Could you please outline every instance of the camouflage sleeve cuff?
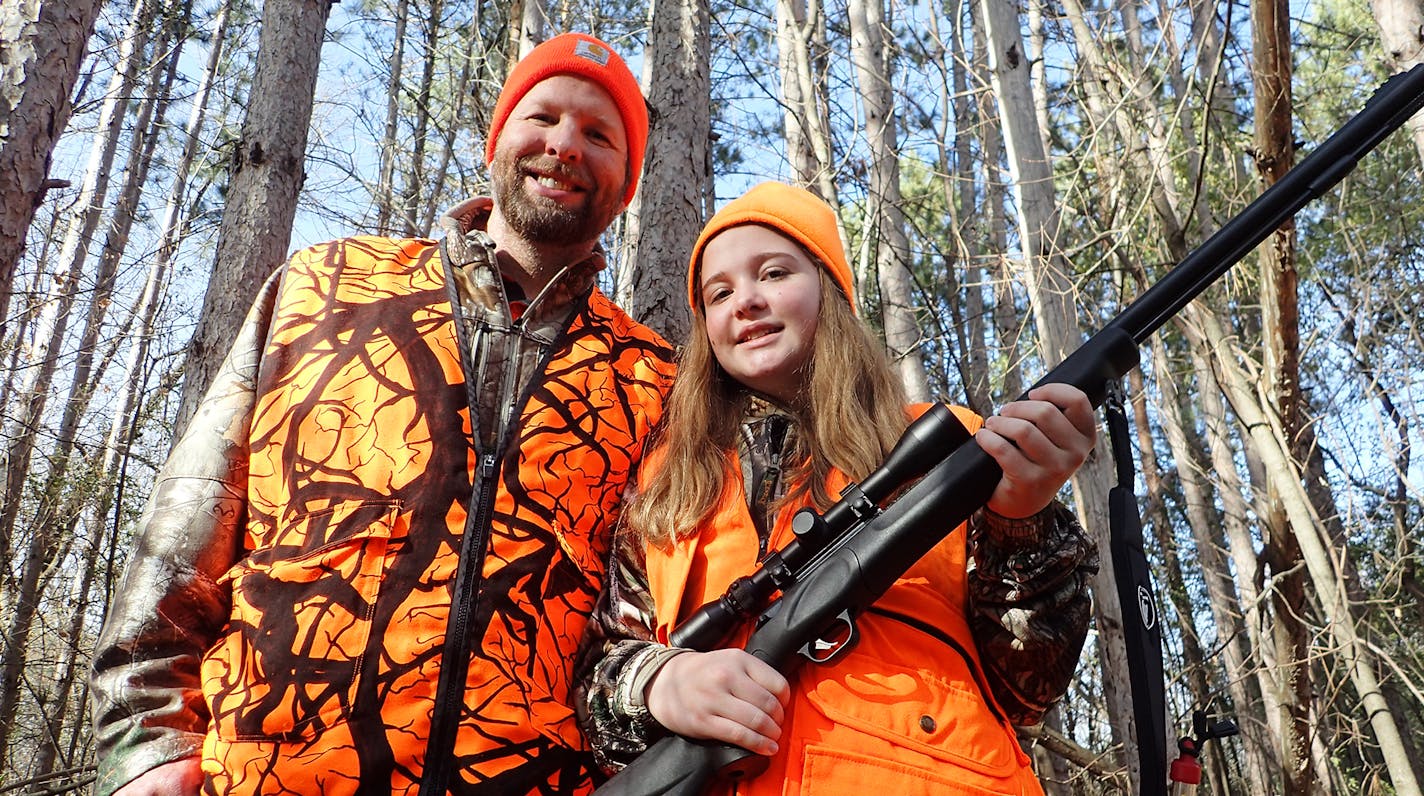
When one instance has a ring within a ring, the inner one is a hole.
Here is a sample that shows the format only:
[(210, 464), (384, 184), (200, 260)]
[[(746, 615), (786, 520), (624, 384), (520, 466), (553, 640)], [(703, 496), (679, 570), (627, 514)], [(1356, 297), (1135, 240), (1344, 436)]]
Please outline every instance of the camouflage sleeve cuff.
[(649, 729), (657, 723), (646, 708), (646, 694), (648, 686), (670, 659), (689, 650), (677, 647), (668, 647), (651, 643), (628, 661), (615, 689), (613, 704), (614, 710), (624, 715), (630, 723)]
[(1057, 503), (1053, 502), (1037, 513), (1023, 518), (1007, 518), (994, 512), (987, 507), (982, 509), (982, 533), (993, 543), (1005, 549), (1019, 549), (1041, 542), (1053, 527), (1056, 520)]
[(599, 764), (608, 771), (619, 770), (667, 732), (648, 712), (644, 698), (648, 684), (668, 660), (686, 650), (668, 647), (653, 641), (626, 640), (615, 643), (582, 687), (585, 695), (578, 703), (583, 730)]

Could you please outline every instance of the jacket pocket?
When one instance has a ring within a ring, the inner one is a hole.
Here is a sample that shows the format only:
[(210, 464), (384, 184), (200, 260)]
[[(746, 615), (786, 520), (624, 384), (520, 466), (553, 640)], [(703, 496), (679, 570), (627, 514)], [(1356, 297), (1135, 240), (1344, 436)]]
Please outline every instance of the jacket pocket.
[(794, 720), (818, 725), (815, 744), (850, 753), (869, 754), (914, 770), (952, 772), (955, 782), (972, 783), (990, 793), (1022, 791), (1015, 785), (1029, 769), (1016, 739), (987, 703), (966, 656), (960, 650), (887, 617), (867, 614), (859, 625), (862, 636), (859, 644), (840, 662), (827, 667), (805, 667), (803, 680), (810, 716)]
[[(851, 751), (810, 745), (805, 750), (803, 775), (801, 791), (805, 793), (831, 792), (849, 794), (894, 794), (898, 796), (1016, 796), (1024, 792), (1016, 787), (1004, 790), (967, 783), (951, 769), (943, 766), (918, 766), (876, 756), (856, 753)], [(833, 788), (823, 790), (819, 783), (835, 783)]]
[(368, 659), (372, 620), (386, 565), (386, 552), (400, 505), (394, 502), (351, 502), (295, 518), (282, 530), (284, 539), (326, 540), (313, 548), (307, 544), (259, 549), (233, 567), (223, 578), (232, 588), (232, 614), (227, 629), (203, 662), (203, 682), (218, 737), (230, 741), (304, 741), (347, 719), (365, 668), (374, 663), (374, 654)]

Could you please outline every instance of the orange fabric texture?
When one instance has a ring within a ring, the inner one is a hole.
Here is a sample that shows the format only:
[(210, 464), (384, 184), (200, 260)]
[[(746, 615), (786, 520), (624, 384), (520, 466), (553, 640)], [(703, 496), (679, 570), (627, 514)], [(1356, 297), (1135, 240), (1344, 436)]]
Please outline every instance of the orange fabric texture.
[(492, 163), (497, 141), (510, 112), (533, 86), (545, 79), (560, 74), (572, 75), (593, 81), (606, 90), (619, 110), (626, 134), (629, 160), (629, 183), (624, 198), (625, 205), (634, 197), (643, 163), (649, 128), (647, 105), (637, 80), (619, 55), (607, 44), (592, 36), (580, 33), (565, 33), (543, 42), (517, 63), (508, 76), (496, 103), (486, 144), (486, 164)]
[[(213, 718), (204, 747), (204, 769), (217, 793), (416, 791), (423, 766), (462, 536), (466, 531), (476, 464), (473, 446), (449, 443), (472, 438), (465, 381), (438, 246), (430, 241), (357, 238), (302, 251), (287, 265), (263, 360), (252, 427), (244, 556), (225, 578), (233, 593), (230, 626), (202, 662), (203, 690)], [(503, 459), (486, 543), (480, 595), (470, 626), (477, 635), (460, 711), (452, 789), (482, 783), (494, 793), (583, 793), (591, 790), (593, 768), (570, 708), (571, 668), (577, 644), (604, 577), (612, 519), (672, 374), (664, 344), (595, 291), (553, 350), (544, 376), (533, 385)], [(389, 786), (370, 782), (370, 771), (390, 772)]]
[(740, 197), (728, 203), (710, 219), (697, 239), (689, 261), (688, 296), (691, 308), (695, 311), (700, 307), (698, 282), (703, 249), (713, 237), (731, 227), (747, 224), (760, 224), (776, 230), (803, 246), (826, 268), (855, 311), (854, 278), (843, 248), (834, 210), (824, 201), (804, 189), (777, 182), (767, 182), (755, 186)]
[[(982, 669), (967, 623), (966, 535), (962, 525), (898, 580), (857, 624), (859, 640), (846, 654), (823, 666), (802, 661), (791, 678), (793, 694), (778, 747), (766, 773), (738, 785), (738, 794), (862, 793), (911, 794), (1037, 794), (1043, 793), (1011, 726), (997, 716), (992, 696), (979, 685)], [(677, 542), (669, 551), (647, 548), (647, 569), (656, 612), (657, 637), (666, 644), (669, 631), (704, 603), (717, 598), (735, 578), (752, 571), (757, 553), (757, 538), (739, 476), (697, 536)], [(776, 549), (791, 540), (790, 522), (796, 507), (787, 507), (778, 517), (771, 545)], [(969, 410), (955, 407), (956, 414), (972, 432), (982, 424)], [(940, 630), (950, 641), (936, 637), (896, 617), (907, 617)], [(830, 480), (834, 495), (847, 480), (838, 474)], [(736, 460), (729, 462), (729, 472), (740, 472)]]

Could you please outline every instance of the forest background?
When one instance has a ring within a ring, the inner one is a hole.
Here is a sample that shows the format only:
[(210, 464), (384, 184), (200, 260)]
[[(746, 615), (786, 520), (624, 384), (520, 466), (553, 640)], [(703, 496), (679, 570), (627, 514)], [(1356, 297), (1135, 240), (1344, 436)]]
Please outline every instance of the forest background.
[[(630, 56), (655, 115), (639, 197), (604, 240), (612, 255), (604, 286), (640, 318), (679, 342), (688, 324), (679, 289), (691, 240), (714, 207), (762, 178), (799, 181), (838, 205), (867, 317), (896, 357), (912, 397), (952, 400), (986, 413), (1023, 390), (1352, 115), (1387, 75), (1418, 63), (1424, 32), (1422, 0), (1165, 0), (728, 2), (365, 0), (332, 6), (322, 0), (7, 0), (0, 12), (0, 498), (0, 794), (85, 791), (94, 774), (84, 671), (150, 484), (261, 281), (294, 247), (349, 234), (429, 235), (440, 210), (487, 189), (482, 135), (507, 66), (532, 44), (564, 29), (593, 32)], [(1139, 497), (1167, 643), (1169, 748), (1197, 710), (1234, 717), (1242, 733), (1207, 747), (1204, 794), (1420, 794), (1424, 725), (1424, 470), (1416, 459), (1424, 423), (1423, 118), (1388, 140), (1335, 190), (1308, 208), (1151, 339), (1127, 384)], [(1093, 629), (1070, 693), (1037, 734), (1035, 762), (1050, 795), (1138, 792), (1137, 743), (1110, 562), (1104, 554)], [(1104, 541), (1112, 460), (1106, 441), (1069, 490), (1091, 533)]]

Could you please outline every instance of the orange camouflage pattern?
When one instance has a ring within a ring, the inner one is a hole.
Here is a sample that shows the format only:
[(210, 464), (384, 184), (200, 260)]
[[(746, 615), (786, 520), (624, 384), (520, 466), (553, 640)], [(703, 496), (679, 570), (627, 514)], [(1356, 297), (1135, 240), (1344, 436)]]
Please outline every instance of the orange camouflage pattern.
[[(477, 472), (466, 385), (444, 266), (433, 241), (355, 238), (306, 250), (288, 263), (262, 361), (251, 428), (247, 516), (238, 562), (224, 577), (233, 593), (230, 624), (202, 662), (203, 692), (213, 715), (204, 748), (205, 793), (414, 792), (423, 772), (462, 537), (467, 533)], [(511, 438), (503, 448), (469, 634), (471, 653), (449, 784), (453, 793), (579, 793), (591, 790), (596, 768), (577, 728), (570, 698), (574, 653), (604, 576), (611, 528), (625, 486), (673, 373), (668, 346), (594, 290), (587, 302), (577, 302), (566, 332), (554, 343), (544, 370), (524, 392)]]

